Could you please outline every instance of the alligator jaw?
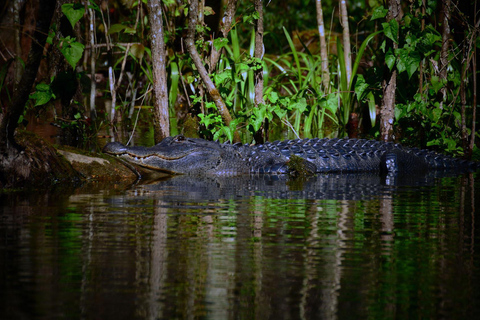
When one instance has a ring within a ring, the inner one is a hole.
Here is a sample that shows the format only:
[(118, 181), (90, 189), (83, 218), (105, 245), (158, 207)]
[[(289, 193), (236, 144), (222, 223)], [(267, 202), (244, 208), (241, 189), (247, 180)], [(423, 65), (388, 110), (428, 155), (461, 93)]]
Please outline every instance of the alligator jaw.
[(160, 167), (154, 162), (165, 162), (176, 161), (190, 155), (196, 151), (194, 150), (189, 150), (181, 154), (171, 156), (167, 156), (158, 152), (151, 151), (146, 148), (140, 147), (128, 147), (118, 142), (113, 142), (106, 144), (102, 151), (107, 154), (114, 156), (120, 160), (129, 167), (133, 165), (143, 172), (149, 174), (153, 172), (159, 172), (171, 174), (180, 174), (179, 172), (173, 171), (166, 168)]

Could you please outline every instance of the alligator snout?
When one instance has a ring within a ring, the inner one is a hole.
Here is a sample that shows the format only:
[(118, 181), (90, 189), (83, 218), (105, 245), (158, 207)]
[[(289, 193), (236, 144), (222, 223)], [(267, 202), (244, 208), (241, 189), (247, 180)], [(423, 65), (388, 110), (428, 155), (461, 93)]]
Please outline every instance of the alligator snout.
[(114, 154), (112, 155), (122, 154), (126, 152), (127, 148), (126, 146), (119, 142), (110, 142), (105, 145), (102, 151), (103, 153)]

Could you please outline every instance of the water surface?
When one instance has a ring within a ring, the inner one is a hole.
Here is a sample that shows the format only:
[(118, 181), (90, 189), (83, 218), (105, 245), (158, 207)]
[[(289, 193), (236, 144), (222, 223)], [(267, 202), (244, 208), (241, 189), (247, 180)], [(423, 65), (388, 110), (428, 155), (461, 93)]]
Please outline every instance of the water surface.
[(478, 318), (480, 295), (478, 204), (480, 184), (475, 174), (450, 177), (405, 177), (392, 182), (373, 175), (323, 175), (303, 181), (291, 181), (284, 177), (233, 177), (225, 179), (196, 179), (184, 176), (133, 185), (90, 183), (76, 189), (63, 186), (48, 191), (0, 194), (0, 318), (6, 319), (305, 319)]

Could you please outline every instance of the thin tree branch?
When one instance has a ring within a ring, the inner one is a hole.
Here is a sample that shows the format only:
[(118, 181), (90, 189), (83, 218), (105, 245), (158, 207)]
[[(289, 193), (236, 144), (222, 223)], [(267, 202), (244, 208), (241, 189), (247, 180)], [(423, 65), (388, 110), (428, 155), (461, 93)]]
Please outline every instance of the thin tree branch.
[[(230, 125), (232, 118), (221, 96), (207, 72), (202, 60), (199, 55), (195, 45), (195, 36), (198, 17), (198, 0), (191, 0), (189, 11), (189, 21), (187, 37), (186, 36), (185, 42), (187, 49), (208, 92), (215, 104), (226, 126)], [(239, 133), (235, 131), (234, 141), (240, 141)]]

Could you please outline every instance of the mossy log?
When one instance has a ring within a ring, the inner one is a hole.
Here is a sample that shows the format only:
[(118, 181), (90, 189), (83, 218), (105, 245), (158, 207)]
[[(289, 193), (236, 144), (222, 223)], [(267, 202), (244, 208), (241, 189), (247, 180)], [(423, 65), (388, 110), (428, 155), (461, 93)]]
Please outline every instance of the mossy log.
[(78, 184), (86, 180), (130, 180), (134, 181), (136, 178), (135, 174), (111, 157), (107, 159), (95, 156), (83, 154), (78, 150), (74, 149), (62, 150), (57, 149), (49, 143), (32, 133), (24, 131), (18, 131), (15, 138), (22, 150), (12, 147), (5, 150), (0, 155), (0, 188), (37, 188), (49, 186), (60, 183)]

